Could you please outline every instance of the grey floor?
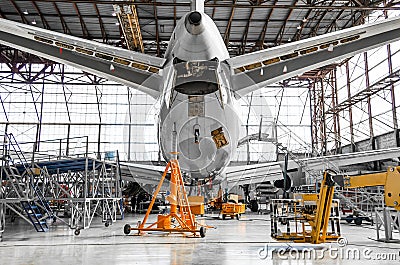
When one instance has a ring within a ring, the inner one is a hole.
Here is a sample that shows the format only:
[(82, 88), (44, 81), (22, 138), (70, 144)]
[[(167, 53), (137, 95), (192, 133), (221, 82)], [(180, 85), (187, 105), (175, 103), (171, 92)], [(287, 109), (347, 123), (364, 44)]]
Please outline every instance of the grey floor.
[[(377, 242), (373, 240), (376, 236), (374, 227), (370, 225), (357, 226), (342, 223), (342, 233), (348, 241), (347, 247), (360, 251), (361, 255), (359, 259), (354, 260), (352, 255), (337, 258), (335, 252), (330, 255), (326, 250), (323, 258), (319, 249), (319, 256), (310, 258), (306, 256), (295, 257), (297, 253), (304, 247), (314, 247), (309, 245), (301, 244), (290, 244), (298, 251), (284, 254), (270, 254), (266, 249), (289, 246), (285, 243), (278, 243), (270, 237), (270, 224), (268, 215), (245, 214), (240, 221), (217, 219), (213, 216), (198, 217), (198, 222), (203, 222), (216, 228), (207, 230), (206, 238), (191, 238), (176, 234), (153, 233), (142, 236), (131, 235), (127, 236), (123, 234), (123, 227), (127, 222), (134, 226), (144, 215), (130, 215), (107, 228), (99, 221), (95, 222), (90, 229), (82, 230), (79, 236), (74, 236), (74, 231), (59, 223), (52, 225), (48, 233), (36, 233), (31, 226), (20, 221), (7, 225), (0, 247), (0, 264), (93, 264), (97, 265), (108, 264), (254, 264), (400, 264), (400, 244)], [(316, 246), (315, 248), (340, 249), (336, 243)], [(152, 215), (150, 221), (155, 219), (157, 215)], [(367, 255), (361, 253), (365, 250)]]

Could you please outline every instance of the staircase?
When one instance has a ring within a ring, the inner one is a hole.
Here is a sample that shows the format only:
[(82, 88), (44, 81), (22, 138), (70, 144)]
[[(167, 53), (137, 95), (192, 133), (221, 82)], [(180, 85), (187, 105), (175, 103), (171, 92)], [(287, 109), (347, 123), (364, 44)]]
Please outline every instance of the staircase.
[(48, 231), (48, 227), (46, 221), (46, 216), (43, 216), (40, 209), (34, 201), (21, 201), (21, 205), (25, 211), (29, 219), (35, 228), (37, 232), (44, 232)]
[(5, 199), (14, 199), (14, 203), (19, 202), (23, 211), (19, 213), (27, 218), (35, 228), (37, 232), (46, 232), (48, 228), (46, 221), (47, 218), (52, 218), (53, 220), (56, 218), (48, 202), (39, 187), (39, 178), (37, 177), (40, 173), (40, 169), (36, 166), (32, 169), (18, 143), (12, 134), (6, 134), (5, 138), (8, 142), (3, 147), (7, 153), (4, 157), (8, 158), (3, 163), (2, 171), (7, 180), (9, 187), (7, 194), (5, 194)]

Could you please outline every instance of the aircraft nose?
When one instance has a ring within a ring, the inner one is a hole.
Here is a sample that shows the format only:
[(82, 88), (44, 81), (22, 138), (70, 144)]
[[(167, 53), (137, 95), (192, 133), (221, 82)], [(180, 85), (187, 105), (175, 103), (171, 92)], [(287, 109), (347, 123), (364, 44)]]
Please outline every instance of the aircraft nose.
[(189, 23), (196, 26), (200, 25), (202, 17), (200, 13), (196, 11), (189, 13), (188, 19)]

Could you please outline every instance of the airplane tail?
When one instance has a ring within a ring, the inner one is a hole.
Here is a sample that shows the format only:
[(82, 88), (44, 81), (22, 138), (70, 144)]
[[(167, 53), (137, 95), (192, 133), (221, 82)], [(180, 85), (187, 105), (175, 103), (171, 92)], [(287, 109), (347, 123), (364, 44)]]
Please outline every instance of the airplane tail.
[(197, 35), (201, 34), (204, 30), (205, 28), (203, 22), (202, 24), (203, 17), (202, 19), (203, 15), (200, 11), (193, 11), (187, 15), (186, 18), (185, 22), (185, 26), (188, 32), (193, 35)]
[(196, 11), (205, 13), (204, 12), (204, 0), (191, 0), (191, 11)]

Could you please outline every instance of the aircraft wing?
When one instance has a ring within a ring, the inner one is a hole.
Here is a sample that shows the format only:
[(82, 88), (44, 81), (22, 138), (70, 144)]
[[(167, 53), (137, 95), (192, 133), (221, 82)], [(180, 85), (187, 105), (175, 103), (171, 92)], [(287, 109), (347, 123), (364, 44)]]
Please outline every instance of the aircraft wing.
[(131, 181), (135, 181), (142, 184), (146, 184), (157, 185), (160, 181), (166, 166), (159, 166), (140, 164), (128, 162), (120, 162), (120, 169), (122, 177), (125, 180)]
[[(363, 163), (392, 159), (400, 157), (400, 147), (395, 148), (381, 149), (334, 155), (318, 157), (306, 158), (301, 159), (309, 168), (317, 171), (321, 170), (330, 169), (336, 170), (341, 167)], [(229, 187), (247, 184), (256, 184), (268, 181), (272, 181), (282, 179), (283, 175), (282, 171), (284, 166), (284, 161), (279, 161), (275, 162), (269, 162), (249, 165), (235, 166), (228, 166), (225, 171)], [(123, 180), (134, 181), (144, 184), (156, 185), (159, 183), (166, 166), (161, 166), (147, 165), (128, 162), (120, 162), (121, 173)], [(300, 166), (294, 161), (289, 159), (288, 167), (288, 171), (296, 170)]]
[(233, 90), (240, 96), (244, 95), (265, 86), (296, 76), (303, 74), (303, 73), (350, 57), (360, 53), (389, 43), (400, 39), (400, 17), (396, 17), (375, 23), (362, 25), (283, 45), (231, 58), (226, 60), (232, 70), (232, 78)]
[[(347, 166), (376, 161), (392, 159), (400, 157), (400, 148), (390, 148), (388, 149), (373, 150), (358, 152), (334, 155), (299, 159), (310, 168), (316, 171), (328, 169), (336, 170), (342, 167)], [(225, 173), (227, 177), (228, 184), (232, 187), (232, 185), (256, 184), (268, 181), (278, 180), (283, 178), (284, 161), (280, 161), (276, 162), (271, 162), (249, 165), (227, 167)], [(288, 167), (288, 171), (297, 169), (300, 166), (294, 161), (289, 159)]]
[(45, 58), (75, 67), (89, 73), (101, 76), (120, 83), (127, 86), (135, 88), (150, 95), (155, 98), (160, 94), (160, 86), (162, 79), (159, 73), (166, 60), (159, 58), (97, 42), (83, 39), (68, 35), (59, 33), (28, 25), (0, 18), (0, 44), (1, 44)]

